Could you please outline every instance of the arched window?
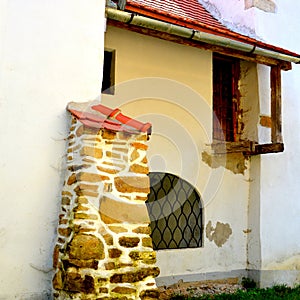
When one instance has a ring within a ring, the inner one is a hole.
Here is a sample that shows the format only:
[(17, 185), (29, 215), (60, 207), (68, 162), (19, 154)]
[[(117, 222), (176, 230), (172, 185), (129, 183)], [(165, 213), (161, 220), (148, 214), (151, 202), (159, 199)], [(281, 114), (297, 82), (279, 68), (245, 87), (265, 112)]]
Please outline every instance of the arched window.
[(157, 172), (152, 172), (149, 174), (150, 180), (150, 193), (146, 202), (151, 222), (150, 226), (152, 231), (151, 235), (153, 242), (153, 246), (155, 250), (166, 249), (193, 248), (202, 246), (202, 238), (203, 228), (202, 217), (203, 213), (202, 204), (200, 196), (196, 190), (191, 184), (175, 175), (167, 173)]

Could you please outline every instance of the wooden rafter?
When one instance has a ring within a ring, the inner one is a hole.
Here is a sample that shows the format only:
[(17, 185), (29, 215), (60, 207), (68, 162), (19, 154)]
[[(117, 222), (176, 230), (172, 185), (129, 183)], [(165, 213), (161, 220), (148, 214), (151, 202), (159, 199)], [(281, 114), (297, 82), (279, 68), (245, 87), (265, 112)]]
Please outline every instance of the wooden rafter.
[(273, 58), (255, 54), (232, 49), (220, 46), (213, 45), (198, 41), (192, 40), (188, 38), (184, 38), (155, 30), (145, 28), (138, 26), (117, 21), (108, 19), (107, 24), (113, 26), (125, 29), (142, 34), (173, 42), (198, 48), (229, 56), (230, 56), (248, 61), (257, 63), (269, 66), (279, 66), (281, 69), (286, 71), (291, 69), (291, 63)]

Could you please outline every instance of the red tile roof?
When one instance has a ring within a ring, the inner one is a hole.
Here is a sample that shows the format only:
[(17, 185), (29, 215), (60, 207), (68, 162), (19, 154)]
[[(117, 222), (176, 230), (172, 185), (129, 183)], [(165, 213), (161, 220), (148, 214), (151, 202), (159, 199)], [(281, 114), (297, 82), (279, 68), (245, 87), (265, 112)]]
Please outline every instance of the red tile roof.
[(176, 22), (181, 23), (180, 20), (187, 23), (192, 22), (196, 22), (204, 26), (208, 25), (215, 28), (226, 29), (226, 27), (224, 26), (216, 19), (196, 0), (128, 0), (127, 3), (126, 9), (131, 10), (138, 11), (146, 15), (150, 16), (154, 13), (162, 18), (167, 17), (171, 19)]
[(126, 9), (128, 11), (136, 13), (159, 20), (196, 30), (202, 31), (225, 37), (269, 50), (300, 58), (299, 54), (271, 45), (250, 37), (240, 34), (229, 29), (216, 19), (196, 0), (127, 0)]
[(68, 106), (68, 109), (71, 113), (74, 116), (83, 124), (89, 127), (100, 129), (106, 129), (114, 131), (124, 132), (131, 133), (139, 133), (143, 132), (146, 133), (151, 134), (152, 125), (149, 123), (143, 123), (139, 121), (126, 116), (121, 113), (120, 109), (112, 109), (100, 104), (90, 106), (89, 102), (87, 104), (70, 102)]

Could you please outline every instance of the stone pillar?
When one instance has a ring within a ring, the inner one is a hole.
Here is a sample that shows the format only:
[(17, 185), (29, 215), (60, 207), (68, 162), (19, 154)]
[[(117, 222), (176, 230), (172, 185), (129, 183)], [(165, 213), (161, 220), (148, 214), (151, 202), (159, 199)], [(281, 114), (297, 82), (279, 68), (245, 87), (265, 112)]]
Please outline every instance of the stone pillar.
[(112, 123), (108, 127), (104, 123), (97, 128), (84, 125), (78, 116), (73, 115), (68, 142), (67, 168), (65, 184), (62, 191), (61, 206), (61, 214), (59, 215), (58, 238), (54, 251), (53, 260), (55, 271), (53, 281), (54, 299), (87, 299), (91, 300), (110, 299), (160, 299), (154, 278), (159, 275), (159, 269), (155, 266), (156, 256), (153, 250), (149, 224), (150, 222), (145, 202), (149, 191), (149, 183), (146, 153), (148, 136), (147, 132), (126, 132), (120, 123), (112, 130), (105, 127), (113, 128)]

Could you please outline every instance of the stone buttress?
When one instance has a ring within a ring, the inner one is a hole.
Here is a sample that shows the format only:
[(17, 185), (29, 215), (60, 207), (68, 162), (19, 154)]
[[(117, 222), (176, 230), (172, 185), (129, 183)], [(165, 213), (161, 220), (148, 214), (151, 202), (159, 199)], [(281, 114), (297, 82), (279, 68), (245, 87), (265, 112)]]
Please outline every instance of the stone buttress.
[(150, 188), (146, 155), (148, 135), (151, 129), (151, 124), (138, 122), (122, 115), (118, 109), (112, 110), (102, 105), (90, 106), (82, 104), (69, 103), (68, 109), (72, 116), (68, 147), (66, 180), (62, 191), (61, 206), (61, 212), (59, 216), (58, 239), (54, 250), (53, 261), (55, 272), (53, 280), (54, 299), (98, 299), (140, 299), (145, 300), (158, 299), (159, 296), (154, 278), (159, 275), (159, 269), (155, 266), (156, 256), (153, 250), (149, 226), (150, 222), (145, 202)]

